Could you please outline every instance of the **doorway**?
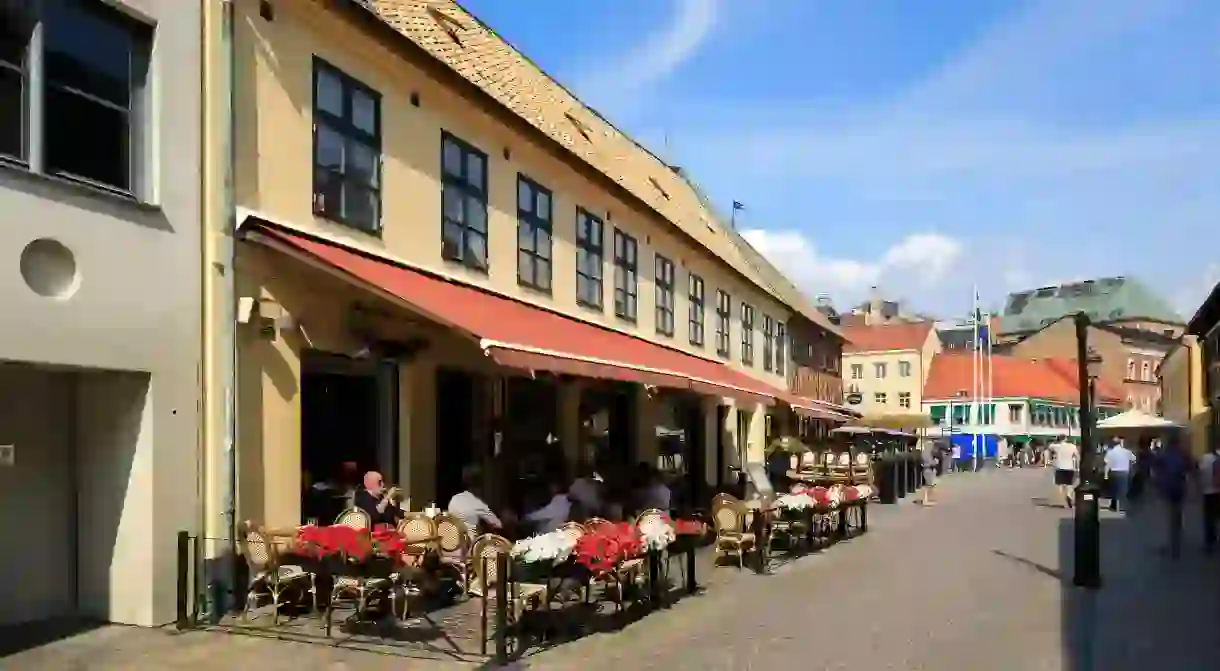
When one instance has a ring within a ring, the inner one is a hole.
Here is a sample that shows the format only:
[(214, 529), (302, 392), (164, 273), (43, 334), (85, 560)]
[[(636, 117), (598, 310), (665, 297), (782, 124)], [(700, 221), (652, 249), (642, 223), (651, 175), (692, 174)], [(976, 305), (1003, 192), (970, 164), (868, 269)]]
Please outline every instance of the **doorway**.
[(478, 388), (476, 377), (463, 371), (441, 367), (435, 374), (436, 394), (436, 426), (434, 434), (437, 438), (436, 473), (436, 504), (445, 507), (453, 496), (463, 491), (462, 472), (464, 468), (478, 463), (476, 452), (476, 434), (482, 423), (477, 421), (475, 401)]

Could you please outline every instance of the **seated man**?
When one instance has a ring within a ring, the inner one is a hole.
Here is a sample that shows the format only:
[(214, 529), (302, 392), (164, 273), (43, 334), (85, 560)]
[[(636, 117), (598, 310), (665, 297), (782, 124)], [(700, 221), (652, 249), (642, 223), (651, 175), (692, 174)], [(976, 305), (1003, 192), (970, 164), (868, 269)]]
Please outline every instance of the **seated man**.
[(364, 475), (364, 487), (355, 491), (353, 505), (363, 510), (370, 516), (373, 525), (384, 524), (394, 525), (406, 514), (397, 505), (394, 500), (400, 490), (396, 487), (385, 488), (384, 480), (381, 474), (373, 470)]
[(462, 481), (464, 490), (451, 498), (447, 507), (449, 513), (463, 522), (472, 541), (483, 531), (498, 531), (502, 529), (503, 525), (501, 521), (492, 511), (488, 505), (481, 497), (481, 478), (478, 470), (473, 467), (466, 467), (462, 473)]
[(562, 483), (555, 481), (550, 484), (551, 500), (547, 505), (532, 512), (524, 517), (524, 521), (530, 524), (532, 533), (547, 533), (556, 530), (571, 518), (571, 502), (568, 496), (567, 489)]

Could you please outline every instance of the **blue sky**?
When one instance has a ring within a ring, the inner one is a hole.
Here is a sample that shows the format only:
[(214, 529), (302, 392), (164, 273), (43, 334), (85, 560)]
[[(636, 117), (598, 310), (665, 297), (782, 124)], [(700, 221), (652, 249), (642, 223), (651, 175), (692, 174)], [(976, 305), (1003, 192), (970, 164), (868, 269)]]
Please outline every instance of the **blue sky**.
[(863, 296), (873, 284), (921, 309), (947, 314), (968, 310), (972, 283), (995, 306), (1009, 290), (1121, 273), (1143, 278), (1188, 317), (1220, 275), (1220, 0), (616, 0), (612, 2), (541, 0), (463, 0), (463, 4), (608, 118), (676, 165), (683, 165), (725, 209), (734, 199), (747, 205), (737, 221), (752, 241), (811, 294), (829, 293), (840, 305)]

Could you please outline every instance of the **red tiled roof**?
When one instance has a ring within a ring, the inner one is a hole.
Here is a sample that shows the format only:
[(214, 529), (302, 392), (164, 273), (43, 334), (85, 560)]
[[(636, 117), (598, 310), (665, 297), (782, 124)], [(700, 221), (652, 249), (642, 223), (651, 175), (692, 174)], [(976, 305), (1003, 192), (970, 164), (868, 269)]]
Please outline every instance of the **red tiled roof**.
[[(1027, 359), (1005, 356), (992, 356), (991, 396), (1002, 398), (1035, 398), (1072, 403), (1079, 402), (1075, 359)], [(970, 353), (942, 353), (934, 356), (924, 388), (923, 399), (928, 400), (961, 398), (970, 399), (972, 394), (973, 358)], [(1099, 379), (1097, 391), (1103, 402), (1116, 402), (1119, 396)], [(983, 358), (983, 370), (987, 372), (987, 359)]]
[(845, 326), (842, 330), (847, 341), (843, 349), (845, 353), (850, 353), (905, 350), (921, 350), (934, 326), (934, 322), (918, 322), (863, 326)]
[(357, 253), (342, 247), (264, 225), (248, 233), (254, 240), (306, 260), (321, 263), (360, 284), (391, 295), (428, 318), (478, 338), (482, 349), (497, 363), (511, 368), (545, 371), (698, 391), (705, 394), (734, 396), (766, 402), (788, 393), (712, 360), (704, 359), (506, 298)]

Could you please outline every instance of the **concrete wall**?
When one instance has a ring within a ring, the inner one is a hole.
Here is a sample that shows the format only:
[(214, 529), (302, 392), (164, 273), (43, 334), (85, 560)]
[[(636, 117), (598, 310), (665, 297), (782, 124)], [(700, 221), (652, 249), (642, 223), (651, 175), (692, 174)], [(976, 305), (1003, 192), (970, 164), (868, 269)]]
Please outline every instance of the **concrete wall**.
[(1202, 348), (1197, 336), (1184, 336), (1181, 342), (1167, 354), (1159, 365), (1159, 380), (1162, 402), (1162, 414), (1165, 418), (1187, 427), (1188, 441), (1194, 454), (1200, 455), (1206, 451), (1211, 410), (1207, 403), (1207, 397), (1203, 371)]
[[(111, 618), (146, 626), (173, 619), (175, 531), (195, 528), (200, 518), (197, 493), (201, 249), (200, 216), (200, 5), (163, 0), (117, 0), (112, 3), (155, 26), (150, 79), (148, 187), (138, 199), (117, 196), (76, 183), (0, 167), (0, 211), (6, 215), (0, 234), (0, 310), (18, 320), (0, 333), (0, 358), (10, 361), (141, 373), (151, 376), (147, 423), (152, 436), (128, 443), (136, 461), (147, 465), (147, 477), (133, 482), (99, 480), (99, 486), (127, 489), (122, 529), (131, 554), (113, 568), (131, 589), (112, 595)], [(24, 249), (39, 238), (57, 241), (59, 258), (36, 272), (59, 282), (63, 291), (50, 298), (33, 292), (20, 271)]]

